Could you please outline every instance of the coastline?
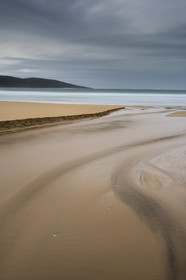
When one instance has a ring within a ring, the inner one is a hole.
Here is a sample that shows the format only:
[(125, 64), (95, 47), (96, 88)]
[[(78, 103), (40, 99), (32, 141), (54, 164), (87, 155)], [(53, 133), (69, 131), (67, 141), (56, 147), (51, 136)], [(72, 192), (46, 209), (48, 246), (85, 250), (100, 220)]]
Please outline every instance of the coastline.
[(109, 114), (112, 112), (126, 108), (125, 107), (110, 105), (92, 105), (70, 104), (62, 104), (42, 103), (20, 102), (16, 102), (0, 101), (0, 133), (12, 132), (30, 128), (42, 127), (44, 126), (61, 124), (65, 122), (69, 122), (74, 121), (85, 119), (101, 117)]

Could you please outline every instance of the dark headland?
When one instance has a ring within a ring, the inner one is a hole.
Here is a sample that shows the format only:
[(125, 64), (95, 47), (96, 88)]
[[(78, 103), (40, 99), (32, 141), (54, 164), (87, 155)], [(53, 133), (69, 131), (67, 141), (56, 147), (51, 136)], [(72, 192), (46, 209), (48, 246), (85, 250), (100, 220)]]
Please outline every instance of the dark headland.
[(76, 85), (59, 81), (58, 80), (39, 78), (19, 78), (11, 76), (6, 76), (0, 75), (0, 87), (19, 88), (87, 88), (85, 87)]

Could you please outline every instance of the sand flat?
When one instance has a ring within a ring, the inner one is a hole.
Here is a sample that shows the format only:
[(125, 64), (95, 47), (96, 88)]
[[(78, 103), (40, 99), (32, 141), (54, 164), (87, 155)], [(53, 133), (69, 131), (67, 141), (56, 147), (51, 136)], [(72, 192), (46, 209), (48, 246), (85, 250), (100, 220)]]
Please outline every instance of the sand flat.
[(185, 219), (186, 209), (185, 203), (186, 199), (186, 179), (184, 171), (186, 164), (186, 123), (178, 118), (167, 118), (165, 112), (148, 109), (146, 110), (134, 109), (132, 114), (127, 115), (122, 111), (104, 117), (62, 126), (48, 127), (42, 129), (25, 131), (21, 133), (0, 136), (0, 175), (1, 179), (0, 192), (0, 264), (1, 278), (6, 280), (35, 279), (57, 280), (65, 279), (72, 280), (77, 279), (116, 280), (131, 279), (136, 280), (140, 279), (149, 280), (158, 279), (162, 280), (173, 279), (186, 280), (186, 251), (185, 247), (186, 233)]
[(169, 117), (186, 117), (186, 111), (179, 111), (175, 112), (168, 114)]
[(16, 102), (0, 101), (0, 121), (5, 121), (19, 119), (37, 118), (52, 117), (65, 116), (85, 114), (92, 114), (101, 112), (106, 111), (111, 109), (115, 109), (122, 106), (103, 105), (99, 105), (65, 104), (60, 104), (44, 103), (22, 102)]
[(2, 134), (12, 132), (22, 131), (26, 129), (30, 129), (46, 126), (56, 125), (61, 124), (68, 122), (79, 121), (77, 120), (87, 119), (104, 116), (112, 112), (125, 108), (120, 106), (104, 105), (89, 105), (67, 104), (62, 104), (40, 103), (18, 102), (0, 102), (0, 133)]

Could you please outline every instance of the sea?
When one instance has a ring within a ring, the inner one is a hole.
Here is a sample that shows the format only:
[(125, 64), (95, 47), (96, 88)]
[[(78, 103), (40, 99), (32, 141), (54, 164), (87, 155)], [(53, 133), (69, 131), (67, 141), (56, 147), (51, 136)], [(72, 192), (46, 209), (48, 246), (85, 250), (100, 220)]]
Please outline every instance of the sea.
[(150, 90), (134, 89), (136, 90), (128, 89), (76, 89), (46, 88), (48, 89), (34, 88), (0, 88), (0, 101), (11, 101), (32, 102), (74, 104), (93, 104), (116, 105), (142, 105), (165, 106), (186, 106), (186, 90)]

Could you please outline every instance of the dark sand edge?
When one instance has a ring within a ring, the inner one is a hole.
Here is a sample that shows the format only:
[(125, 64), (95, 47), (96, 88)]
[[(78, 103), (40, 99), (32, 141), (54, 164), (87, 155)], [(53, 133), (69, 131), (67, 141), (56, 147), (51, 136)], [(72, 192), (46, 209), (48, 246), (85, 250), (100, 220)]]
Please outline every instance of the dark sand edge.
[(20, 119), (4, 121), (0, 121), (0, 135), (12, 132), (18, 132), (27, 129), (31, 129), (48, 126), (51, 125), (57, 125), (62, 124), (68, 122), (76, 121), (86, 119), (93, 118), (97, 118), (108, 115), (109, 114), (116, 111), (121, 110), (126, 108), (124, 107), (119, 107), (117, 108), (111, 109), (101, 112), (76, 115), (62, 116), (52, 117), (32, 118)]

